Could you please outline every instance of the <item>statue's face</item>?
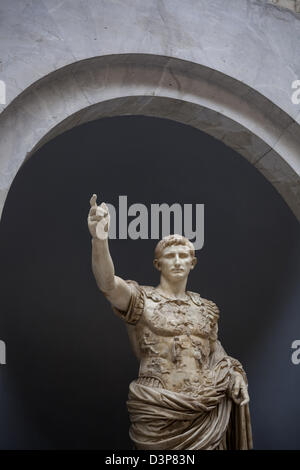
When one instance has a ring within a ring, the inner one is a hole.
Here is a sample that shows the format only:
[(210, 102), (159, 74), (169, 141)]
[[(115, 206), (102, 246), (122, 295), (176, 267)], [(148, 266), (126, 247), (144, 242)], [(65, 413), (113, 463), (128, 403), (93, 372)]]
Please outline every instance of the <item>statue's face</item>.
[(163, 250), (162, 254), (156, 263), (157, 269), (161, 271), (161, 273), (164, 277), (170, 281), (177, 281), (181, 279), (187, 278), (190, 271), (195, 266), (196, 262), (196, 258), (191, 256), (190, 250), (187, 246), (181, 245), (174, 245), (167, 247)]

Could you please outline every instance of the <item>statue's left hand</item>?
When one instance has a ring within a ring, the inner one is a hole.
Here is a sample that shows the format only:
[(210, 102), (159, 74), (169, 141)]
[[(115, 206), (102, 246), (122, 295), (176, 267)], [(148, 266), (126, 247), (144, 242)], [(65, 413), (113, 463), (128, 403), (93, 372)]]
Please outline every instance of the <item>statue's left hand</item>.
[(240, 373), (236, 372), (235, 372), (232, 378), (232, 384), (230, 392), (231, 397), (234, 402), (239, 405), (242, 406), (250, 402), (248, 391), (248, 388), (246, 383), (243, 377)]

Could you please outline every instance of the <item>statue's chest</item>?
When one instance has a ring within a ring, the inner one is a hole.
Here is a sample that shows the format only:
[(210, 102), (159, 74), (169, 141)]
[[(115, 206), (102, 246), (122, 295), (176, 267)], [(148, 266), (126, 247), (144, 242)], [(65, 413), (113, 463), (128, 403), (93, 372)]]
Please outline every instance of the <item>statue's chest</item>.
[(200, 336), (209, 336), (211, 329), (210, 321), (207, 313), (205, 307), (201, 307), (184, 302), (172, 301), (153, 302), (148, 299), (144, 313), (144, 321), (150, 329), (156, 334), (169, 336), (172, 335), (190, 334)]

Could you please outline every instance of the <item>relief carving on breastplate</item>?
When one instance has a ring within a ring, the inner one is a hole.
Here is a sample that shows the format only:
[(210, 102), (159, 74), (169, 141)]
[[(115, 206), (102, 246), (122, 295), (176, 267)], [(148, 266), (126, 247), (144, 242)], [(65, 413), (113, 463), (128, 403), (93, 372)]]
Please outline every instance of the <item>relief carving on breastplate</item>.
[(157, 355), (161, 352), (157, 346), (159, 342), (159, 340), (156, 335), (153, 334), (149, 329), (145, 329), (143, 334), (139, 342), (140, 345), (140, 349), (143, 354), (150, 355)]
[(203, 338), (197, 338), (193, 337), (192, 339), (191, 337), (191, 344), (194, 357), (198, 363), (200, 367), (205, 367), (207, 364), (208, 359), (210, 352), (210, 345), (208, 340)]
[(182, 334), (199, 334), (205, 336), (209, 335), (211, 328), (210, 319), (205, 314), (205, 308), (203, 312), (195, 306), (186, 303), (175, 301), (171, 301), (160, 302), (155, 308), (149, 319), (153, 327), (159, 332), (169, 332), (177, 335)]
[(185, 393), (186, 393), (195, 397), (199, 394), (201, 385), (200, 381), (200, 377), (199, 374), (193, 373), (194, 374), (190, 374), (188, 378), (185, 378), (182, 385), (178, 391)]
[(139, 339), (140, 350), (143, 357), (143, 361), (139, 376), (146, 380), (155, 377), (166, 387), (178, 392), (183, 392), (196, 397), (200, 392), (201, 384), (209, 382), (210, 378), (206, 377), (210, 346), (209, 340), (213, 326), (217, 320), (213, 305), (196, 295), (190, 295), (188, 299), (167, 299), (153, 291), (150, 287), (146, 293), (147, 300), (142, 321), (137, 326), (137, 332)]
[(176, 336), (173, 340), (172, 351), (172, 360), (178, 368), (184, 365), (182, 363), (183, 355), (184, 351), (187, 350), (188, 352), (190, 345), (190, 341), (189, 341), (184, 337), (180, 337)]
[(170, 374), (170, 371), (168, 365), (168, 361), (160, 357), (152, 357), (147, 363), (147, 375), (152, 376), (158, 376), (158, 377), (165, 374)]

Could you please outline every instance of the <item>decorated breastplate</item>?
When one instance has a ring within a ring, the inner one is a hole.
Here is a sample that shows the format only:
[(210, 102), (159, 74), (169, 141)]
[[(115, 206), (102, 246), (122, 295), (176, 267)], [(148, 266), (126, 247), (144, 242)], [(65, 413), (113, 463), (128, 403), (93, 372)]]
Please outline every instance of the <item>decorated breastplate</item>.
[(218, 318), (218, 313), (216, 305), (214, 303), (201, 298), (199, 294), (187, 292), (185, 300), (171, 299), (159, 293), (155, 288), (146, 286), (143, 289), (146, 299), (143, 319), (152, 332), (157, 334), (166, 336), (185, 335), (194, 335), (208, 338), (214, 325)]

